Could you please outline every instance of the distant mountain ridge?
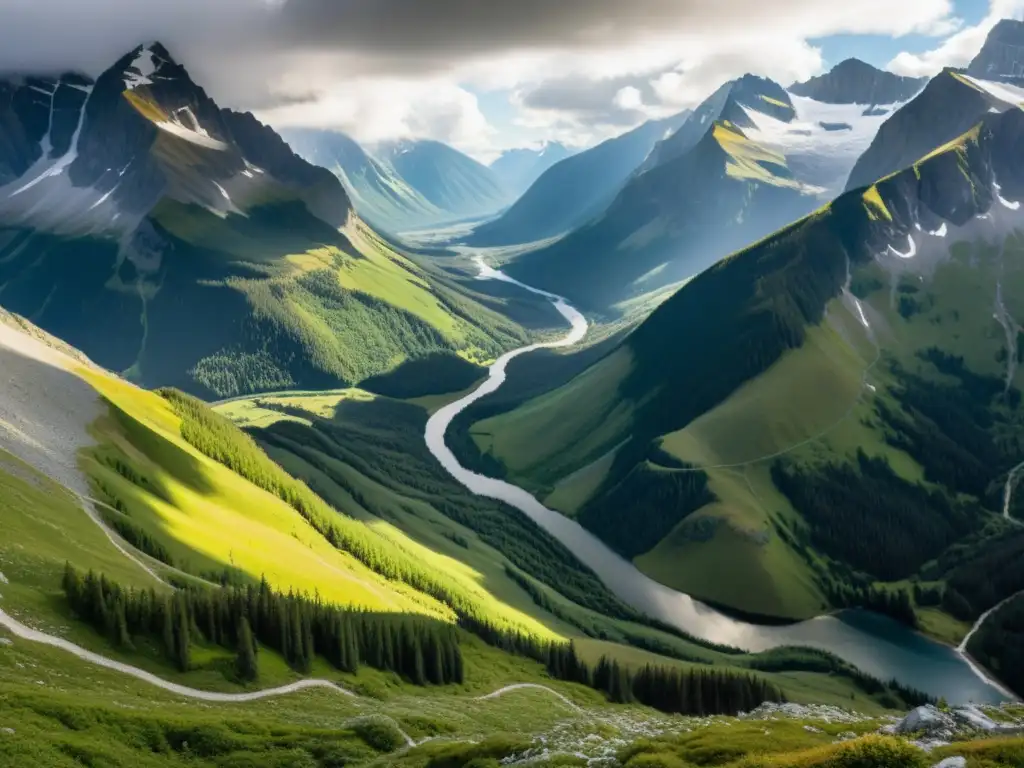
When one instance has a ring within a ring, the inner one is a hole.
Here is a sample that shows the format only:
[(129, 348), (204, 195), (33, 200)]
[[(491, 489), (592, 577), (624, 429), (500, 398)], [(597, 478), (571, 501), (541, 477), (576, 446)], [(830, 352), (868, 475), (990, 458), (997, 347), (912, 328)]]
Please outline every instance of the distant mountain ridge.
[(281, 134), (296, 153), (308, 161), (329, 169), (341, 179), (361, 216), (373, 224), (389, 232), (395, 232), (424, 226), (451, 218), (456, 214), (437, 207), (403, 179), (390, 167), (369, 154), (360, 144), (347, 135), (337, 131), (314, 129), (286, 129)]
[(432, 205), (451, 214), (451, 218), (472, 218), (493, 214), (511, 202), (511, 194), (494, 171), (450, 146), (438, 141), (406, 139), (383, 144), (376, 148), (376, 156)]
[(490, 164), (490, 168), (499, 178), (513, 196), (519, 197), (550, 167), (573, 154), (569, 149), (559, 142), (549, 142), (537, 149), (525, 148), (511, 149), (504, 152)]
[(722, 257), (810, 212), (842, 189), (850, 170), (888, 114), (888, 110), (865, 110), (862, 106), (824, 103), (791, 95), (774, 81), (749, 75), (723, 85), (694, 110), (678, 129), (658, 144), (640, 169), (601, 215), (550, 246), (517, 256), (505, 269), (518, 279), (568, 297), (592, 310), (604, 312), (620, 301), (648, 293), (697, 274)]
[(624, 134), (558, 162), (542, 174), (520, 199), (498, 218), (477, 228), (469, 239), (470, 244), (481, 246), (499, 245), (537, 241), (561, 235), (599, 215), (612, 200), (626, 181), (646, 159), (657, 142), (684, 122), (690, 111), (686, 111), (663, 120), (650, 121)]
[(823, 103), (838, 104), (884, 105), (907, 101), (924, 87), (928, 78), (915, 78), (900, 76), (879, 69), (858, 59), (852, 58), (843, 61), (826, 73), (792, 85), (788, 89), (790, 93), (810, 98)]

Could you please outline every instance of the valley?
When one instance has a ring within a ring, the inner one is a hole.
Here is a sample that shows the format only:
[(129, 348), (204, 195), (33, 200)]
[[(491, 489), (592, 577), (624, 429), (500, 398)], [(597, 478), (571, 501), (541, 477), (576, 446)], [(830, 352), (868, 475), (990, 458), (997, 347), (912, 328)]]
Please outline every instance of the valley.
[[(753, 7), (748, 28), (707, 9), (724, 34), (709, 35), (691, 8), (574, 9), (572, 30), (557, 9), (332, 7), (296, 0), (193, 12), (167, 6), (146, 23), (169, 43), (139, 40), (136, 21), (90, 0), (94, 18), (68, 16), (96, 37), (58, 47), (25, 26), (54, 27), (33, 7), (0, 36), (0, 766), (252, 768), (587, 766), (626, 768), (1017, 768), (1024, 752), (1024, 194), (1024, 21), (969, 15), (958, 0), (898, 31), (879, 8), (833, 22), (843, 35), (810, 33), (797, 7), (773, 10), (796, 46), (770, 57)], [(887, 36), (944, 41), (935, 50), (880, 59)]]

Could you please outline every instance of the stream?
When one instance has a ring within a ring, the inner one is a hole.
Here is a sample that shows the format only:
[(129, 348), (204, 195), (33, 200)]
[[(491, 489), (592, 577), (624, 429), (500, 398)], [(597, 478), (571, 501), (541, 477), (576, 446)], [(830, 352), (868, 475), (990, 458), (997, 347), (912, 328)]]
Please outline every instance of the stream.
[(454, 479), (476, 495), (500, 500), (522, 511), (596, 573), (603, 583), (627, 605), (700, 639), (756, 652), (782, 646), (808, 646), (828, 651), (882, 680), (894, 679), (954, 704), (1002, 702), (1016, 697), (991, 679), (960, 650), (935, 642), (886, 617), (863, 611), (847, 611), (785, 626), (763, 626), (736, 620), (684, 594), (652, 580), (573, 520), (547, 508), (527, 491), (506, 482), (478, 474), (462, 467), (444, 440), (451, 420), (475, 402), (499, 389), (505, 380), (508, 363), (516, 357), (543, 348), (569, 347), (582, 341), (589, 327), (583, 315), (562, 298), (523, 284), (490, 267), (478, 257), (479, 279), (506, 281), (549, 299), (570, 325), (570, 332), (559, 341), (533, 344), (504, 354), (489, 368), (489, 376), (475, 391), (435, 412), (424, 430), (427, 447)]

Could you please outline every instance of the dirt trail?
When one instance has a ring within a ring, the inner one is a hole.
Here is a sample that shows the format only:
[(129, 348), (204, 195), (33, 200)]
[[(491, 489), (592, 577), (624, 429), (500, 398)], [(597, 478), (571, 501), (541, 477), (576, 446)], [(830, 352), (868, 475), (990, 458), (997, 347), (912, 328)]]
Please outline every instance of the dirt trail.
[(491, 693), (483, 696), (477, 697), (477, 700), (486, 700), (498, 698), (508, 693), (519, 690), (530, 689), (543, 691), (555, 696), (575, 711), (579, 712), (583, 710), (579, 706), (562, 694), (546, 686), (529, 683), (520, 683), (506, 686)]

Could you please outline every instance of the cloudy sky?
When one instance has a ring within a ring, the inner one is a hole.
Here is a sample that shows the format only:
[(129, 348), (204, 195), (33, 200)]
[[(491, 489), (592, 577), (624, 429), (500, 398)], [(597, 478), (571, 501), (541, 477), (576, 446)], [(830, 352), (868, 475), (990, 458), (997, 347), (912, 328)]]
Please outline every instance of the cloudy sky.
[(275, 126), (313, 126), (343, 129), (366, 143), (404, 136), (436, 138), (487, 161), (502, 149), (556, 139), (579, 146), (592, 144), (651, 118), (669, 115), (699, 102), (724, 81), (750, 71), (787, 83), (819, 73), (851, 55), (902, 74), (923, 75), (970, 61), (999, 17), (1024, 18), (1024, 0), (714, 0), (228, 0), (0, 0), (0, 70), (84, 69), (95, 74), (139, 42), (159, 38), (222, 105), (251, 110)]

